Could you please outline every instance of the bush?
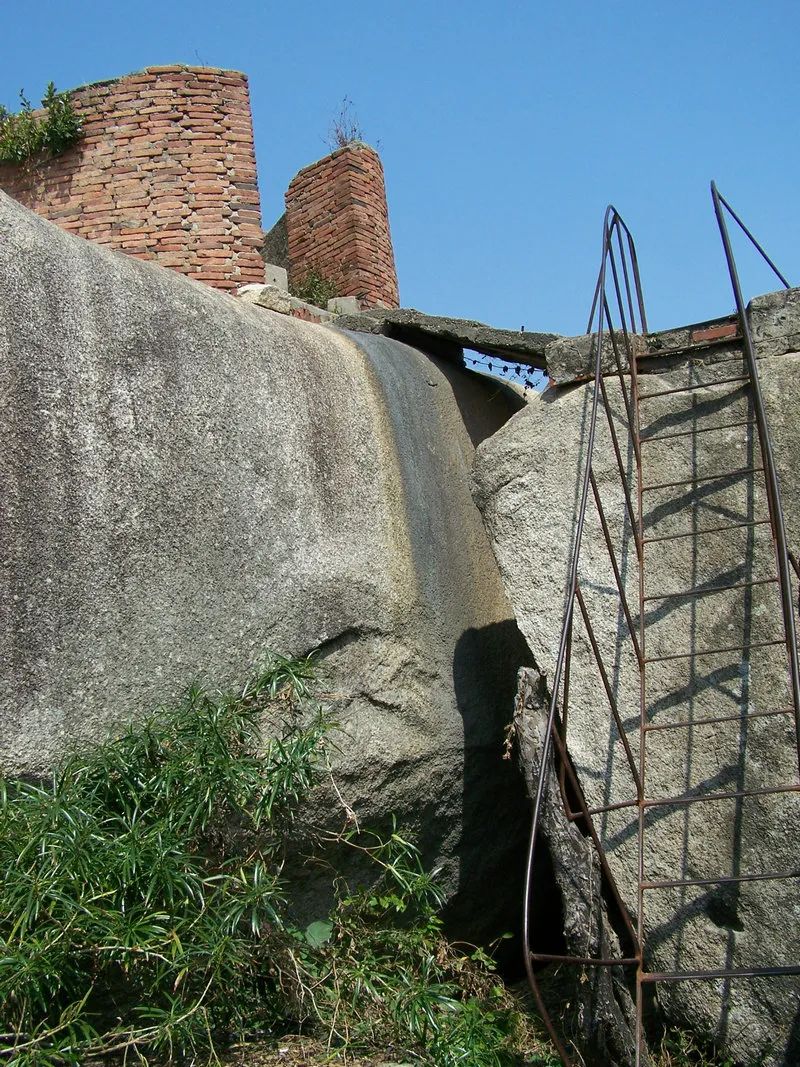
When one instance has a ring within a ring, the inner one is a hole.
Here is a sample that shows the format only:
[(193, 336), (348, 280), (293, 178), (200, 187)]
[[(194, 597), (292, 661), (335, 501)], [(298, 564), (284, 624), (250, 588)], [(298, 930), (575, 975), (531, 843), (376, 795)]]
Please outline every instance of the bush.
[[(299, 930), (293, 925), (282, 871), (285, 855), (302, 831), (301, 804), (326, 768), (326, 741), (331, 725), (310, 693), (311, 662), (273, 656), (239, 693), (221, 695), (193, 687), (178, 707), (162, 709), (115, 740), (69, 758), (46, 785), (7, 780), (0, 791), (0, 858), (5, 874), (0, 890), (0, 1052), (11, 1067), (77, 1064), (89, 1056), (132, 1051), (164, 1059), (211, 1052), (236, 1040), (300, 1030), (325, 1035), (327, 1044), (344, 1050), (398, 1047), (423, 1064), (493, 1067), (519, 1062), (515, 1049), (524, 1024), (481, 951), (460, 952), (444, 940), (436, 913), (440, 894), (413, 846), (395, 827), (387, 836), (350, 832), (334, 840), (358, 850), (378, 874), (370, 885), (351, 888), (334, 872), (337, 902), (332, 913)], [(266, 713), (283, 724), (276, 736), (264, 742), (258, 725)]]
[(58, 156), (79, 139), (81, 132), (81, 121), (70, 100), (70, 94), (56, 91), (54, 84), (50, 82), (41, 103), (45, 113), (42, 117), (36, 115), (29, 100), (20, 91), (21, 111), (13, 115), (0, 105), (0, 163), (22, 164), (41, 154)]

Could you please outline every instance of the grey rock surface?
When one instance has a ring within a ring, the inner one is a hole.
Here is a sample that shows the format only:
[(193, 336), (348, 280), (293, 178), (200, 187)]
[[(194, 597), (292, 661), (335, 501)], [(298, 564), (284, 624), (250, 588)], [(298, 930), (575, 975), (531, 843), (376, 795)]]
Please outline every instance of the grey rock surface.
[(507, 356), (511, 362), (523, 363), (539, 369), (545, 369), (544, 354), (546, 346), (557, 338), (555, 334), (498, 329), (476, 321), (429, 315), (413, 309), (372, 309), (355, 316), (344, 317), (337, 323), (340, 327), (354, 331), (386, 335), (424, 347), (432, 342), (440, 342), (490, 355)]
[(285, 212), (265, 235), (264, 242), (261, 250), (261, 254), (266, 263), (277, 265), (288, 271), (289, 267), (288, 244), (288, 236), (286, 226), (286, 217)]
[[(546, 943), (553, 935), (552, 924), (542, 920), (542, 912), (547, 910), (548, 883), (541, 877), (534, 878), (531, 892), (533, 941), (536, 951), (566, 952), (577, 957), (619, 958), (628, 954), (608, 918), (608, 911), (601, 892), (602, 885), (599, 858), (590, 841), (564, 813), (551, 750), (546, 773), (540, 851), (545, 844), (560, 898), (564, 945)], [(555, 998), (548, 997), (546, 976), (540, 990), (545, 1006), (566, 1037), (568, 1055), (591, 1067), (632, 1067), (635, 1063), (635, 1007), (620, 966), (568, 972), (563, 975)], [(542, 676), (533, 668), (520, 669), (514, 723), (519, 755), (531, 801), (536, 796), (550, 700)], [(650, 1059), (645, 1048), (640, 1067), (649, 1067)]]
[[(696, 723), (701, 718), (731, 716), (712, 727), (696, 725), (648, 732), (645, 795), (652, 800), (678, 795), (774, 788), (799, 781), (792, 717), (784, 714), (751, 719), (751, 714), (785, 709), (788, 702), (786, 656), (780, 645), (709, 657), (704, 650), (757, 644), (781, 636), (775, 585), (742, 585), (769, 579), (776, 573), (767, 523), (730, 532), (648, 543), (645, 553), (645, 617), (647, 658), (678, 656), (648, 665), (645, 714), (651, 725)], [(547, 391), (478, 448), (473, 483), (510, 597), (541, 674), (552, 680), (563, 617), (593, 385)], [(736, 473), (759, 464), (752, 428), (727, 424), (753, 418), (743, 389), (720, 385), (642, 401), (643, 478), (652, 488), (643, 495), (645, 536), (660, 537), (730, 524), (761, 522), (768, 514), (761, 476)], [(644, 920), (652, 968), (685, 970), (796, 964), (800, 957), (800, 893), (796, 879), (646, 891)], [(784, 793), (647, 810), (643, 872), (647, 881), (714, 878), (796, 869), (800, 795)], [(681, 982), (659, 987), (659, 1000), (670, 1019), (713, 1038), (739, 1062), (764, 1054), (772, 1065), (800, 1063), (800, 979), (785, 977), (773, 979)], [(636, 795), (634, 779), (591, 652), (587, 629), (578, 613), (573, 638), (568, 744), (590, 807), (632, 802)], [(639, 671), (591, 493), (579, 580), (623, 726), (638, 765)], [(790, 545), (798, 545), (800, 513), (796, 464), (800, 402), (799, 356), (787, 355), (759, 360), (783, 491)], [(638, 632), (638, 568), (622, 485), (602, 410), (593, 468), (635, 627)], [(633, 916), (637, 912), (637, 808), (610, 811), (596, 819), (616, 880)], [(741, 358), (727, 351), (716, 362), (682, 363), (639, 378), (642, 394), (741, 374)], [(629, 441), (618, 385), (606, 380), (619, 441)], [(635, 458), (629, 447), (623, 456), (628, 484), (636, 486)], [(714, 593), (715, 586), (732, 583), (741, 588)], [(687, 597), (671, 596), (694, 589), (708, 591)], [(716, 430), (694, 437), (693, 430), (714, 426)], [(685, 436), (648, 441), (668, 432)]]
[[(594, 378), (597, 346), (597, 335), (593, 333), (569, 337), (560, 337), (548, 343), (545, 349), (545, 363), (548, 375), (554, 383), (562, 385)], [(606, 334), (603, 339), (602, 368), (604, 375), (617, 374), (619, 365), (625, 373), (628, 368), (627, 350), (624, 336), (618, 331), (613, 336)], [(638, 335), (630, 335), (630, 342), (636, 354), (644, 354), (647, 350), (646, 339)]]
[(125, 722), (179, 695), (192, 680), (240, 681), (265, 649), (302, 654), (319, 647), (334, 718), (341, 723), (336, 759), (339, 788), (364, 825), (386, 825), (390, 812), (418, 834), (426, 862), (441, 866), (451, 919), (463, 937), (494, 936), (516, 921), (524, 806), (522, 779), (502, 756), (503, 727), (512, 714), (515, 671), (526, 657), (468, 481), (475, 444), (496, 430), (518, 406), (510, 395), (385, 337), (362, 338), (275, 314), (161, 269), (72, 237), (0, 194), (0, 388), (3, 404), (0, 452), (2, 588), (0, 592), (0, 751), (6, 772), (46, 772), (70, 747), (116, 733)]
[(270, 262), (265, 262), (264, 269), (264, 276), (265, 284), (275, 286), (280, 289), (287, 292), (289, 287), (287, 270), (283, 267)]
[(763, 295), (755, 298), (750, 302), (748, 309), (751, 331), (758, 356), (779, 355), (786, 353), (800, 351), (800, 288), (793, 288)]

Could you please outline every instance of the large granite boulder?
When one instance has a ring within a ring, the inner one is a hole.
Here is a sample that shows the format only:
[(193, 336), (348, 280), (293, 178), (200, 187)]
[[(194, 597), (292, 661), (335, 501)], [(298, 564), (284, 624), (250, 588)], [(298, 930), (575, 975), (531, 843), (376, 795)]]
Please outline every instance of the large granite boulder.
[(0, 754), (7, 773), (45, 773), (69, 747), (107, 736), (201, 677), (227, 683), (242, 679), (265, 648), (298, 655), (318, 648), (333, 716), (340, 724), (335, 757), (339, 789), (364, 825), (385, 824), (390, 812), (418, 834), (427, 862), (439, 865), (453, 923), (466, 938), (495, 935), (515, 922), (525, 810), (521, 780), (502, 755), (503, 728), (511, 713), (515, 671), (526, 655), (468, 482), (474, 448), (520, 405), (512, 396), (386, 337), (353, 336), (256, 308), (161, 268), (110, 252), (62, 232), (0, 193), (0, 439), (2, 618), (0, 628)]
[[(782, 634), (763, 478), (740, 472), (761, 464), (752, 426), (731, 425), (753, 418), (745, 392), (733, 383), (642, 401), (642, 436), (674, 435), (642, 444), (644, 483), (655, 487), (643, 495), (645, 537), (656, 538), (742, 523), (737, 530), (647, 542), (645, 549), (645, 596), (646, 650), (649, 660), (644, 710), (648, 726), (674, 726), (647, 733), (645, 795), (649, 799), (760, 789), (760, 796), (648, 808), (645, 818), (644, 881), (709, 880), (707, 884), (645, 890), (644, 924), (650, 970), (681, 971), (796, 965), (800, 959), (800, 889), (797, 877), (740, 883), (713, 881), (741, 875), (796, 871), (800, 794), (767, 791), (799, 780), (793, 715), (749, 716), (785, 709), (789, 703), (785, 647), (762, 644)], [(563, 617), (593, 390), (592, 384), (547, 391), (477, 449), (473, 493), (482, 511), (514, 609), (545, 684), (553, 678)], [(658, 1002), (667, 1019), (715, 1041), (738, 1062), (800, 1063), (800, 978), (774, 978), (685, 981), (658, 985)], [(576, 608), (567, 743), (590, 808), (636, 802), (634, 775), (610, 708), (581, 614)], [(591, 492), (580, 569), (580, 585), (606, 674), (638, 770), (640, 699), (638, 664)], [(759, 359), (782, 485), (790, 545), (800, 545), (797, 465), (800, 355)], [(602, 408), (593, 469), (637, 636), (639, 618), (638, 565), (619, 472)], [(634, 920), (638, 911), (637, 807), (625, 806), (595, 819), (619, 889)], [(672, 360), (640, 379), (643, 394), (741, 374), (737, 351), (703, 362)], [(617, 383), (606, 381), (635, 507), (636, 469)], [(556, 872), (565, 914), (585, 906), (582, 898), (566, 899), (571, 872)], [(704, 650), (750, 646), (750, 652), (708, 656)], [(703, 718), (725, 718), (711, 726), (696, 724)], [(666, 595), (695, 589), (701, 593), (686, 597)]]

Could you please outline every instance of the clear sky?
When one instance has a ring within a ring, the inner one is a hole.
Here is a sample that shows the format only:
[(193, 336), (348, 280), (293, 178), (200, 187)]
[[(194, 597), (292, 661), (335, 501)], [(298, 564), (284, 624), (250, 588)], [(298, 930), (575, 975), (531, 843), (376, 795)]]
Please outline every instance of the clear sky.
[[(351, 98), (367, 140), (378, 144), (384, 162), (402, 303), (433, 313), (477, 318), (501, 326), (575, 333), (584, 330), (599, 260), (602, 214), (609, 200), (618, 207), (636, 236), (651, 328), (661, 328), (726, 313), (733, 306), (707, 189), (712, 176), (791, 280), (800, 282), (800, 139), (798, 135), (800, 0), (495, 0), (422, 0), (253, 3), (189, 0), (35, 0), (0, 0), (0, 102), (14, 110), (22, 86), (36, 102), (49, 79), (64, 89), (157, 64), (180, 62), (240, 69), (250, 76), (264, 225), (266, 229), (282, 212), (282, 194), (296, 170), (326, 153), (325, 136), (344, 96)], [(776, 287), (741, 249), (742, 274), (751, 294)]]

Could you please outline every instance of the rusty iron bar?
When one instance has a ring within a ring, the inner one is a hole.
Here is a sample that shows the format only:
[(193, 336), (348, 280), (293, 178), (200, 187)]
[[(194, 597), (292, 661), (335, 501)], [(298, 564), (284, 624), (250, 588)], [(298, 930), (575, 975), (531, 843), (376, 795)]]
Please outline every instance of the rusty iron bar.
[(770, 519), (755, 520), (702, 528), (696, 531), (686, 531), (675, 534), (647, 537), (642, 540), (644, 544), (669, 541), (689, 537), (697, 537), (709, 534), (753, 527), (760, 525), (770, 525)]
[[(614, 333), (606, 292), (606, 280), (609, 263), (614, 279), (629, 369), (635, 379), (635, 358), (625, 318), (612, 240), (615, 235), (622, 249), (622, 234), (627, 239), (631, 263), (626, 290), (632, 312), (633, 302), (629, 278), (633, 277), (642, 330), (646, 329), (643, 296), (632, 236), (615, 209), (609, 206), (604, 217), (601, 264), (587, 331), (591, 334), (596, 310), (597, 316), (594, 387), (586, 450), (586, 462), (582, 482), (571, 562), (567, 583), (565, 616), (559, 644), (533, 805), (533, 815), (527, 857), (523, 910), (524, 963), (535, 1001), (563, 1063), (569, 1067), (572, 1061), (544, 1004), (534, 970), (535, 957), (532, 953), (532, 904), (533, 874), (538, 836), (551, 753), (555, 745), (560, 761), (559, 783), (564, 797), (567, 778), (581, 810), (572, 817), (580, 819), (596, 850), (605, 884), (610, 889), (634, 951), (627, 959), (633, 959), (639, 972), (642, 965), (640, 941), (618, 891), (576, 775), (567, 755), (563, 726), (558, 726), (558, 703), (562, 680), (569, 678), (568, 651), (571, 659), (572, 631), (576, 601), (582, 602), (578, 582), (578, 570), (592, 477), (592, 459), (596, 440), (598, 405), (602, 396), (618, 467), (624, 490), (638, 561), (641, 557), (641, 523), (633, 509), (627, 477), (607, 399), (602, 369), (603, 340), (608, 327), (618, 371), (622, 370), (617, 338)], [(622, 393), (628, 416), (628, 430), (632, 440), (635, 435), (624, 375), (620, 374)], [(598, 966), (622, 965), (621, 960), (597, 961)], [(637, 441), (634, 452), (638, 471), (641, 460)], [(642, 664), (642, 654), (634, 639), (637, 662)], [(627, 738), (619, 723), (620, 735), (626, 745)], [(637, 790), (641, 798), (641, 785), (637, 780)]]
[(755, 425), (755, 420), (740, 420), (716, 425), (700, 429), (695, 429), (671, 433), (660, 434), (647, 436), (641, 438), (642, 444), (689, 436), (694, 437), (704, 434), (726, 429)]
[(798, 761), (800, 767), (800, 663), (798, 659), (797, 639), (791, 581), (789, 553), (779, 484), (762, 392), (754, 345), (745, 303), (724, 212), (728, 212), (780, 279), (785, 288), (790, 288), (789, 284), (741, 220), (718, 190), (713, 180), (711, 186), (712, 201), (721, 237), (739, 319), (746, 362), (749, 370), (762, 461), (766, 476), (767, 500), (773, 533), (778, 574), (780, 581), (782, 613), (793, 704), (795, 709), (796, 744)]
[(757, 586), (776, 584), (779, 578), (758, 579), (737, 583), (711, 586), (700, 586), (681, 591), (648, 595), (642, 599), (645, 603), (659, 600), (688, 598), (695, 598), (718, 593), (751, 588)]
[[(583, 478), (567, 590), (565, 611), (533, 805), (533, 817), (528, 850), (523, 915), (526, 971), (539, 1009), (565, 1067), (573, 1064), (544, 1005), (533, 964), (552, 962), (601, 967), (636, 966), (636, 1066), (640, 1067), (644, 1046), (643, 985), (661, 982), (800, 974), (800, 966), (773, 966), (657, 973), (646, 970), (644, 952), (644, 892), (652, 890), (797, 878), (800, 871), (742, 874), (658, 882), (644, 879), (645, 814), (652, 807), (685, 807), (696, 803), (743, 799), (800, 792), (800, 783), (703, 794), (702, 785), (692, 792), (664, 798), (646, 798), (646, 737), (651, 732), (794, 714), (800, 764), (800, 701), (798, 692), (797, 651), (788, 567), (800, 577), (800, 563), (787, 549), (777, 479), (750, 334), (721, 207), (725, 207), (785, 285), (785, 279), (712, 183), (712, 194), (739, 311), (739, 336), (729, 342), (743, 342), (746, 375), (641, 394), (631, 334), (637, 332), (635, 297), (641, 333), (648, 332), (635, 247), (631, 233), (613, 206), (607, 209), (604, 220), (601, 264), (586, 332), (591, 333), (597, 316), (593, 396)], [(613, 959), (539, 953), (532, 949), (532, 875), (551, 753), (558, 766), (558, 783), (567, 819), (581, 824), (597, 852), (603, 881), (621, 919), (633, 952)], [(762, 457), (762, 465), (691, 480), (692, 484), (764, 473), (770, 517), (644, 538), (643, 492), (686, 485), (676, 482), (645, 486), (642, 478), (641, 443), (755, 425)], [(728, 653), (749, 654), (750, 650), (784, 644), (788, 650), (793, 707), (710, 717), (675, 723), (650, 723), (647, 719), (645, 672), (646, 664)], [(698, 596), (768, 584), (779, 584), (784, 620), (784, 638), (649, 658), (645, 653), (645, 602)], [(637, 791), (637, 798), (589, 807), (567, 750), (572, 635), (577, 601)], [(644, 545), (770, 524), (775, 544), (777, 577), (644, 597)], [(579, 585), (578, 574), (590, 487), (593, 495), (639, 670), (639, 761), (638, 770)], [(638, 404), (643, 400), (731, 384), (747, 386), (752, 392), (756, 418), (642, 438)], [(639, 634), (638, 639), (593, 469), (598, 405), (603, 401), (637, 555), (639, 586)], [(594, 822), (596, 815), (637, 808), (638, 890), (636, 928), (620, 896)], [(628, 423), (629, 441), (636, 465), (637, 507), (635, 511), (603, 376), (602, 354), (607, 331)], [(620, 325), (616, 330), (606, 290), (611, 279)], [(626, 386), (619, 339), (627, 351), (630, 391)], [(578, 811), (571, 810), (568, 786), (577, 802)], [(563, 706), (557, 707), (563, 679)]]
[(785, 642), (782, 638), (771, 640), (752, 642), (742, 646), (729, 646), (715, 647), (688, 652), (645, 658), (645, 663), (652, 663), (663, 662), (681, 659), (689, 659), (737, 652), (743, 654), (755, 648), (761, 648), (779, 645)]
[(627, 482), (627, 478), (616, 431), (609, 409), (606, 387), (602, 376), (600, 382), (600, 390), (609, 428), (612, 445), (616, 460), (632, 530), (637, 556), (641, 557), (641, 548), (636, 530), (636, 518), (629, 486)]
[(637, 796), (642, 795), (642, 786), (628, 738), (620, 717), (617, 703), (587, 610), (579, 583), (576, 588), (576, 596), (592, 650), (595, 661), (599, 671), (618, 733), (625, 752), (637, 792)]
[(755, 719), (771, 717), (782, 715), (793, 714), (793, 708), (783, 708), (760, 712), (742, 713), (713, 717), (702, 717), (697, 719), (663, 724), (657, 724), (649, 723), (645, 728), (645, 732), (665, 731), (679, 729), (686, 729), (714, 725), (726, 722), (748, 722)]
[(606, 517), (593, 471), (590, 471), (590, 479), (592, 491), (605, 542), (614, 574), (622, 608), (624, 613), (635, 652), (637, 661), (641, 661), (642, 656), (636, 635), (636, 629), (624, 589), (624, 585), (616, 557)]
[(642, 976), (642, 983), (708, 980), (713, 980), (723, 978), (746, 978), (769, 977), (792, 976), (800, 974), (800, 964), (789, 966), (776, 966), (757, 968), (720, 969), (716, 970), (685, 972), (650, 972)]
[(735, 383), (741, 384), (750, 382), (746, 376), (738, 376), (730, 378), (715, 380), (703, 383), (698, 383), (686, 386), (656, 391), (650, 393), (640, 394), (639, 400), (653, 399), (658, 397), (695, 391), (700, 389)]
[(683, 887), (693, 887), (724, 884), (736, 884), (746, 882), (753, 882), (773, 880), (782, 880), (800, 877), (800, 869), (787, 871), (733, 876), (723, 876), (712, 878), (698, 878), (644, 883), (642, 888), (646, 890), (662, 890)]
[[(702, 483), (713, 481), (723, 481), (727, 479), (762, 472), (764, 468), (761, 466), (752, 466), (754, 467), (738, 469), (721, 473), (699, 477), (692, 477), (690, 480), (692, 486)], [(661, 490), (667, 488), (686, 487), (687, 480), (669, 482), (654, 484), (642, 487), (642, 492), (646, 492), (656, 490)]]

